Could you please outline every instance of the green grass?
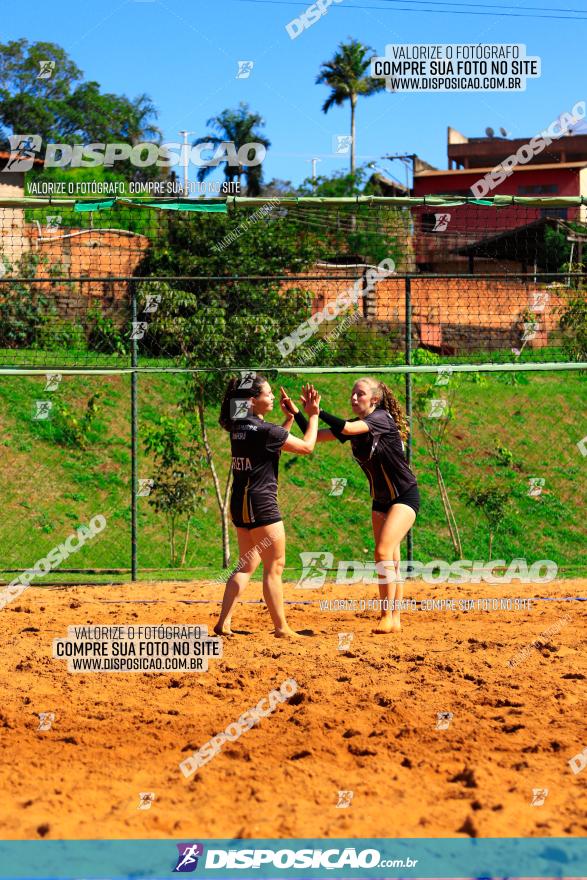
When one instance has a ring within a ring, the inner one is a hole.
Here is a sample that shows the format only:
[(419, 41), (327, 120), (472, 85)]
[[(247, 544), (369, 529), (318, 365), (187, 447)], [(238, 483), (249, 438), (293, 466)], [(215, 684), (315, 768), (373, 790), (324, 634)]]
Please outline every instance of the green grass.
[[(0, 522), (0, 569), (4, 571), (29, 567), (96, 513), (107, 516), (108, 528), (61, 566), (82, 569), (129, 568), (130, 560), (130, 377), (126, 376), (64, 376), (58, 392), (45, 392), (45, 377), (1, 376), (0, 381), (0, 467), (3, 513)], [(576, 445), (586, 433), (587, 374), (558, 372), (512, 378), (513, 374), (471, 374), (450, 380), (455, 390), (455, 416), (449, 425), (442, 471), (460, 529), (464, 558), (487, 560), (487, 526), (480, 513), (467, 507), (461, 495), (464, 486), (476, 478), (493, 478), (508, 489), (511, 499), (508, 517), (494, 539), (493, 558), (553, 559), (564, 576), (585, 574), (587, 457), (582, 457)], [(351, 457), (349, 445), (321, 444), (311, 457), (282, 456), (280, 468), (280, 504), (286, 525), (288, 577), (300, 570), (300, 551), (332, 551), (335, 561), (374, 558), (367, 480)], [(220, 576), (222, 563), (220, 517), (210, 478), (207, 499), (191, 520), (191, 541), (184, 569), (170, 571), (166, 521), (156, 513), (147, 498), (139, 498), (139, 560), (142, 578), (191, 578)], [(455, 559), (444, 516), (434, 471), (417, 425), (414, 430), (414, 463), (423, 502), (414, 532), (415, 559)], [(100, 410), (86, 450), (60, 445), (53, 421), (33, 421), (34, 401), (61, 398), (79, 415), (94, 392), (100, 391)], [(176, 415), (183, 381), (181, 374), (155, 374), (139, 376), (140, 433), (162, 413)], [(350, 416), (348, 397), (354, 376), (316, 375), (326, 409)], [(208, 424), (221, 484), (225, 483), (229, 458), (228, 436), (217, 426), (217, 409), (209, 410)], [(57, 575), (45, 579), (66, 581), (127, 580), (127, 575)], [(274, 381), (275, 390), (281, 383), (293, 393), (312, 376), (286, 374)], [(535, 476), (546, 479), (543, 496), (528, 498), (528, 479)], [(153, 467), (141, 444), (138, 477), (152, 477)], [(344, 477), (349, 481), (341, 497), (329, 496), (333, 477)], [(382, 376), (404, 402), (404, 377)], [(511, 463), (503, 463), (495, 448), (499, 445), (511, 451)], [(414, 392), (435, 379), (417, 375), (414, 379)], [(237, 543), (231, 526), (232, 553)], [(277, 406), (272, 419), (281, 422)]]

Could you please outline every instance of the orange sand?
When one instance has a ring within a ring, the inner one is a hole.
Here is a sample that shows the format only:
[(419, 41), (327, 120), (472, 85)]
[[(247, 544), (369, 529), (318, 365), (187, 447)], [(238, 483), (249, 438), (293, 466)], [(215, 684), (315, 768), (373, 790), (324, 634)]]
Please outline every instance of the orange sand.
[[(4, 838), (310, 837), (581, 836), (587, 832), (587, 769), (574, 776), (566, 762), (587, 745), (585, 730), (585, 603), (537, 602), (531, 611), (406, 612), (399, 636), (372, 636), (375, 613), (324, 612), (317, 605), (289, 605), (290, 625), (315, 634), (297, 643), (278, 641), (271, 635), (268, 614), (262, 605), (242, 605), (232, 625), (249, 633), (224, 642), (224, 656), (203, 673), (67, 673), (65, 661), (52, 659), (52, 638), (64, 636), (70, 624), (207, 624), (211, 632), (217, 604), (186, 604), (186, 599), (220, 599), (220, 587), (193, 582), (57, 589), (31, 588), (0, 612), (4, 632), (0, 662), (2, 777), (0, 816)], [(296, 679), (300, 694), (231, 744), (189, 780), (182, 776), (177, 764), (287, 678)], [(538, 586), (409, 585), (409, 597), (585, 596), (585, 582), (567, 581)], [(328, 586), (321, 590), (302, 590), (289, 583), (285, 597), (295, 600), (374, 596), (373, 586)], [(568, 613), (572, 620), (514, 670), (506, 666), (509, 658)], [(56, 713), (51, 731), (38, 732), (38, 712)], [(449, 730), (435, 730), (437, 711), (454, 713)], [(338, 632), (355, 633), (350, 652), (338, 651)], [(543, 806), (530, 806), (533, 787), (550, 789)], [(349, 808), (336, 808), (339, 789), (355, 793)], [(139, 792), (156, 793), (150, 810), (138, 810)], [(256, 582), (245, 598), (257, 599), (262, 591)]]

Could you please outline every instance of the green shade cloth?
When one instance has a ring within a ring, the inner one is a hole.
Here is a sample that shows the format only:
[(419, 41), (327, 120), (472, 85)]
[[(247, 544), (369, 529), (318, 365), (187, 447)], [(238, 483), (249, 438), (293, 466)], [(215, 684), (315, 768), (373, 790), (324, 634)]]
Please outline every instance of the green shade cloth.
[(130, 204), (136, 207), (145, 207), (169, 210), (195, 212), (218, 213), (227, 213), (227, 205), (223, 202), (211, 203), (207, 203), (203, 201), (189, 200), (183, 200), (181, 199), (172, 201), (160, 200), (154, 200), (146, 202), (140, 201), (134, 201), (131, 199), (121, 198), (116, 201), (121, 204)]
[(205, 203), (187, 200), (163, 201), (165, 200), (143, 201), (135, 201), (131, 199), (121, 198), (110, 199), (91, 201), (76, 201), (74, 209), (76, 212), (93, 211), (97, 211), (105, 209), (110, 209), (116, 204), (127, 204), (134, 207), (145, 207), (169, 210), (193, 211), (212, 213), (227, 213), (227, 207), (225, 203)]
[(97, 211), (107, 209), (111, 209), (114, 205), (117, 199), (114, 198), (108, 199), (93, 201), (87, 201), (75, 202), (74, 211), (78, 212)]

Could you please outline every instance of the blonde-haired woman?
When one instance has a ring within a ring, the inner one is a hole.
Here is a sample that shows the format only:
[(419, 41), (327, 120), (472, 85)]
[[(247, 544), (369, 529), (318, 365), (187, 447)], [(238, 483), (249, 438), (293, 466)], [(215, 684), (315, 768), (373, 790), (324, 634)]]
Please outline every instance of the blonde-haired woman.
[[(354, 383), (350, 398), (354, 419), (346, 420), (320, 410), (320, 417), (330, 428), (318, 431), (318, 443), (337, 439), (343, 443), (350, 440), (353, 456), (368, 477), (372, 502), (372, 524), (375, 543), (375, 557), (379, 580), (379, 592), (381, 600), (381, 615), (375, 633), (392, 633), (401, 629), (399, 604), (403, 598), (403, 583), (400, 577), (400, 543), (414, 524), (420, 503), (417, 480), (407, 463), (404, 452), (404, 442), (407, 438), (409, 429), (398, 402), (389, 388), (381, 382), (366, 376)], [(306, 419), (292, 402), (287, 400), (298, 426), (303, 427)]]

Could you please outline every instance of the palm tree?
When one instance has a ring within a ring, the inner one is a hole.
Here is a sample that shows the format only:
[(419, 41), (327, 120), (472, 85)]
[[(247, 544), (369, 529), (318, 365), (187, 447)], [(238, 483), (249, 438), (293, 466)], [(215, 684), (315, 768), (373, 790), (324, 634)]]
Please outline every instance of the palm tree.
[[(214, 129), (218, 134), (204, 136), (195, 140), (193, 146), (208, 142), (217, 147), (224, 142), (232, 142), (237, 153), (242, 146), (251, 143), (261, 143), (266, 149), (271, 145), (270, 141), (258, 133), (254, 128), (265, 125), (263, 118), (257, 113), (251, 112), (248, 105), (241, 101), (237, 110), (225, 110), (219, 115), (208, 120), (206, 124)], [(260, 195), (262, 178), (262, 164), (254, 165), (232, 165), (226, 161), (222, 163), (225, 177), (229, 183), (236, 177), (240, 185), (240, 178), (244, 175), (247, 185), (246, 195), (251, 196)], [(200, 167), (197, 177), (199, 181), (203, 181), (207, 176), (213, 172), (216, 166), (207, 165)]]
[[(143, 93), (132, 100), (124, 97), (121, 109), (123, 129), (125, 133), (124, 140), (133, 146), (143, 143), (154, 143), (160, 145), (163, 138), (163, 134), (156, 124), (158, 113), (156, 106), (147, 94)], [(132, 179), (137, 182), (145, 182), (153, 178), (165, 179), (168, 175), (165, 169), (155, 166), (131, 169)]]
[(351, 106), (351, 151), (350, 170), (351, 174), (355, 174), (355, 113), (357, 100), (360, 95), (368, 96), (385, 89), (385, 81), (365, 76), (365, 72), (369, 67), (375, 52), (369, 47), (364, 45), (359, 40), (350, 39), (349, 43), (341, 43), (332, 60), (322, 63), (320, 72), (316, 80), (316, 84), (325, 84), (331, 88), (331, 93), (321, 108), (325, 114), (335, 105), (339, 106), (348, 100)]
[(155, 124), (158, 114), (157, 110), (152, 100), (147, 94), (143, 93), (130, 102), (130, 117), (128, 121), (128, 126), (129, 142), (134, 145), (145, 141), (149, 142), (160, 143), (162, 138), (162, 132)]

